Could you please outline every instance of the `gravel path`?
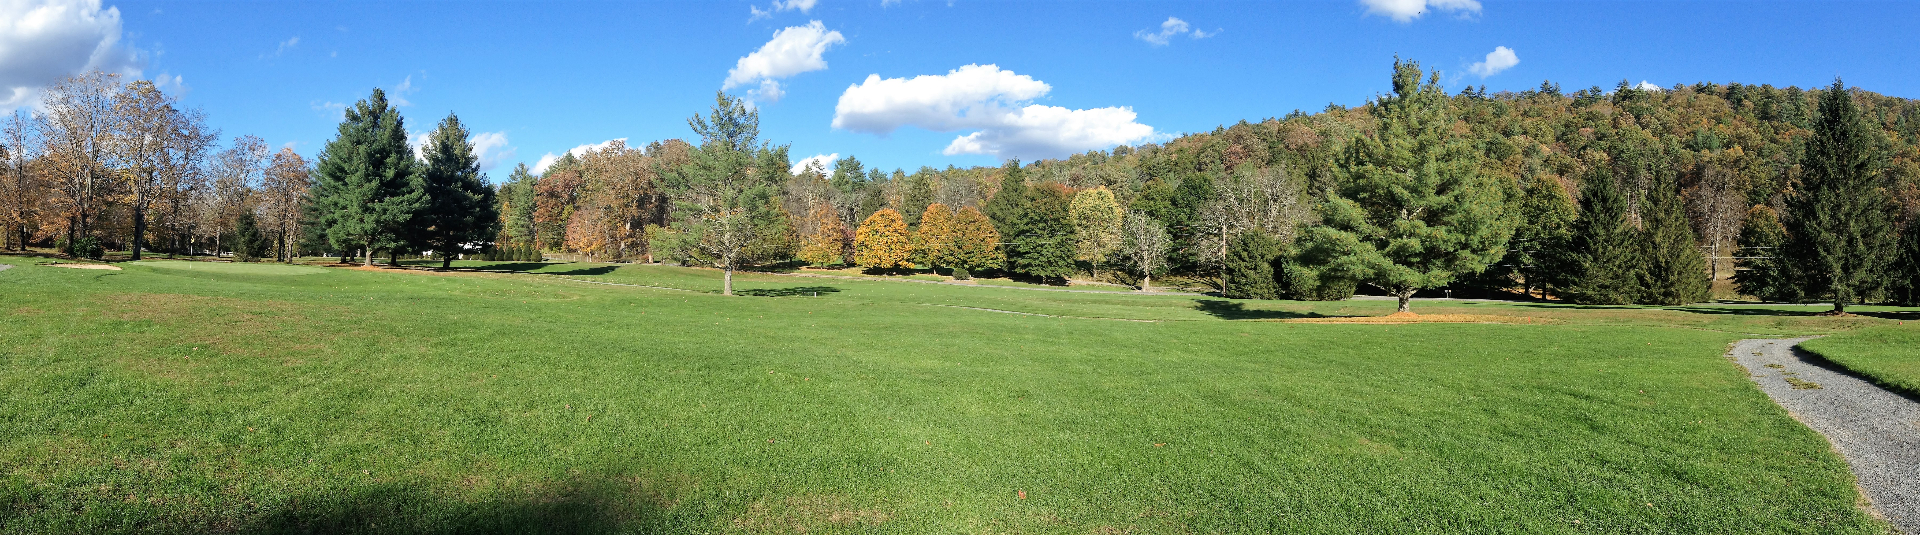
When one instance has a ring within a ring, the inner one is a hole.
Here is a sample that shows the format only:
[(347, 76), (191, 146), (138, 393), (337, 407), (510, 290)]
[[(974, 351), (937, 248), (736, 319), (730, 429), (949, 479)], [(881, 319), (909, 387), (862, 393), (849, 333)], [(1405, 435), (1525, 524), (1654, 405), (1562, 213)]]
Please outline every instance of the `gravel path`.
[(1838, 369), (1795, 346), (1806, 339), (1746, 339), (1735, 344), (1730, 355), (1747, 370), (1760, 388), (1801, 422), (1826, 436), (1846, 459), (1871, 505), (1905, 534), (1920, 535), (1920, 402), (1889, 392)]

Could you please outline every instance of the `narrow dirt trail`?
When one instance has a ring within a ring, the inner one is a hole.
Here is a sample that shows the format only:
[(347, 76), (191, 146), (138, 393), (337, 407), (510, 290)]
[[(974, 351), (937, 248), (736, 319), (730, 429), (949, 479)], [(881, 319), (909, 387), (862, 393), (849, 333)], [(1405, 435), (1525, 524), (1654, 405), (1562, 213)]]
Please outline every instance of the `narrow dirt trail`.
[(1735, 343), (1729, 356), (1748, 370), (1750, 377), (1770, 397), (1804, 424), (1826, 436), (1847, 462), (1870, 503), (1898, 529), (1910, 535), (1920, 535), (1920, 402), (1884, 390), (1797, 348), (1806, 338), (1788, 339), (1749, 339)]

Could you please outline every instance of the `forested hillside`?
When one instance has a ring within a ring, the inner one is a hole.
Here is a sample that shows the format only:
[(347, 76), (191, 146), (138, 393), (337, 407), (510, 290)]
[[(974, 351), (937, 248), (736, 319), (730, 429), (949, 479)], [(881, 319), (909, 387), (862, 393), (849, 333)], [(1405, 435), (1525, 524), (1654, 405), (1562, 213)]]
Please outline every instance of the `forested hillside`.
[[(784, 263), (1004, 273), (1046, 281), (1093, 278), (1139, 285), (1164, 276), (1240, 298), (1340, 299), (1359, 291), (1402, 295), (1437, 289), (1606, 303), (1685, 303), (1740, 294), (1778, 301), (1913, 302), (1920, 266), (1920, 214), (1920, 103), (1865, 90), (1708, 83), (1661, 88), (1628, 85), (1567, 91), (1549, 81), (1529, 91), (1488, 93), (1482, 86), (1448, 94), (1413, 62), (1396, 63), (1391, 90), (1362, 105), (1233, 124), (1156, 143), (998, 167), (873, 170), (850, 155), (833, 166), (794, 168), (786, 146), (759, 139), (756, 111), (723, 93), (710, 113), (688, 121), (699, 138), (605, 147), (563, 157), (538, 173), (520, 165), (491, 192), (426, 192), (428, 177), (456, 186), (477, 172), (458, 156), (462, 126), (451, 117), (434, 155), (390, 163), (383, 182), (344, 201), (328, 186), (361, 171), (326, 163), (364, 150), (402, 155), (405, 141), (351, 116), (316, 168), (309, 193), (304, 160), (288, 151), (268, 166), (265, 149), (243, 140), (215, 155), (209, 134), (180, 137), (187, 163), (164, 161), (70, 119), (91, 108), (108, 117), (145, 89), (95, 90), (105, 104), (55, 100), (47, 113), (14, 117), (8, 132), (4, 188), (0, 187), (7, 247), (101, 245), (128, 250), (145, 233), (147, 246), (182, 255), (254, 247), (248, 257), (322, 253), (371, 262), (375, 252), (533, 260), (552, 255), (608, 261), (669, 261), (727, 268)], [(370, 117), (399, 116), (377, 95), (356, 108)]]

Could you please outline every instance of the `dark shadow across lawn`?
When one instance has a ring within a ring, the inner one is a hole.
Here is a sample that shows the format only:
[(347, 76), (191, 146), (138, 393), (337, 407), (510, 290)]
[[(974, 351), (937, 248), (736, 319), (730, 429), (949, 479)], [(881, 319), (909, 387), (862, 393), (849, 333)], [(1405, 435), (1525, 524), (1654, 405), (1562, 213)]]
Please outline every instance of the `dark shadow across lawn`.
[(839, 293), (841, 289), (828, 286), (801, 286), (799, 287), (752, 289), (738, 290), (736, 294), (748, 296), (771, 297), (818, 296), (822, 294)]
[(1229, 320), (1315, 318), (1327, 316), (1316, 313), (1302, 313), (1289, 311), (1271, 310), (1254, 310), (1246, 309), (1244, 303), (1224, 300), (1212, 300), (1202, 299), (1196, 301), (1196, 309), (1213, 316)]
[[(430, 534), (587, 533), (644, 533), (672, 531), (664, 504), (671, 503), (657, 494), (637, 491), (613, 478), (566, 482), (523, 491), (507, 498), (458, 499), (417, 485), (388, 483), (302, 494), (230, 530), (248, 534), (373, 533)], [(219, 519), (204, 519), (217, 524)]]

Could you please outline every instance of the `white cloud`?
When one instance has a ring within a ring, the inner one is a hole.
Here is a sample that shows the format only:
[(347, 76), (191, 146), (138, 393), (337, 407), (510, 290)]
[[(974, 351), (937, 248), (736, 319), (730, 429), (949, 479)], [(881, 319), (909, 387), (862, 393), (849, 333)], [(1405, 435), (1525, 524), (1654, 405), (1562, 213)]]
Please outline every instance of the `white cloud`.
[(1466, 15), (1481, 12), (1481, 4), (1476, 0), (1359, 0), (1366, 7), (1369, 14), (1376, 14), (1389, 17), (1398, 22), (1407, 23), (1431, 11), (1446, 11)]
[(943, 150), (944, 154), (983, 154), (1012, 157), (1053, 157), (1157, 138), (1152, 127), (1136, 122), (1137, 115), (1128, 107), (1110, 107), (1080, 110), (1027, 103), (1050, 92), (1049, 84), (990, 65), (967, 65), (940, 75), (882, 79), (876, 74), (848, 88), (838, 101), (832, 127), (884, 136), (905, 125), (936, 131), (977, 130), (958, 137)]
[(1645, 91), (1663, 91), (1663, 88), (1644, 80), (1633, 87), (1635, 89)]
[(823, 172), (830, 171), (840, 156), (838, 152), (829, 154), (820, 154), (802, 159), (795, 163), (790, 169), (790, 174), (797, 175), (806, 170), (810, 165), (817, 166)]
[(288, 50), (293, 48), (298, 45), (300, 38), (296, 36), (279, 43), (276, 49), (271, 54), (262, 54), (262, 57), (279, 57)]
[(335, 120), (340, 120), (344, 119), (344, 112), (346, 105), (341, 103), (326, 101), (317, 101), (309, 103), (311, 108), (325, 116)]
[(754, 52), (740, 58), (723, 83), (722, 90), (757, 83), (758, 87), (750, 91), (749, 98), (770, 102), (777, 101), (784, 93), (779, 86), (778, 79), (828, 68), (822, 54), (831, 46), (844, 43), (845, 39), (839, 32), (826, 30), (822, 22), (814, 19), (808, 25), (788, 27), (775, 32), (771, 40)]
[[(625, 143), (628, 138), (623, 137), (608, 140), (598, 143), (585, 144), (577, 146), (565, 152), (573, 155), (577, 158), (583, 156), (587, 151), (604, 149), (616, 142)], [(559, 160), (560, 156), (553, 153), (545, 153), (530, 170), (535, 174), (543, 173), (552, 165)]]
[[(482, 172), (497, 168), (500, 163), (516, 154), (518, 150), (510, 146), (505, 131), (474, 134), (467, 140), (472, 146)], [(424, 150), (432, 135), (431, 131), (421, 131), (409, 134), (409, 143), (417, 159), (425, 161)]]
[(478, 158), (481, 172), (488, 171), (496, 168), (507, 159), (516, 155), (517, 149), (510, 146), (507, 136), (503, 130), (499, 132), (486, 132), (475, 134), (469, 139)]
[(1475, 63), (1469, 66), (1468, 71), (1482, 78), (1488, 77), (1508, 69), (1517, 65), (1520, 61), (1513, 50), (1504, 46), (1498, 46), (1486, 55), (1484, 61)]
[(406, 95), (418, 90), (411, 85), (411, 76), (409, 75), (399, 84), (386, 90), (386, 96), (388, 100), (396, 106), (411, 106), (412, 104), (406, 97)]
[(40, 89), (67, 76), (95, 69), (133, 76), (140, 72), (138, 52), (118, 45), (122, 35), (122, 23), (118, 9), (111, 7), (102, 10), (100, 0), (0, 0), (0, 111), (36, 103)]
[(1219, 34), (1220, 30), (1209, 32), (1193, 29), (1189, 23), (1176, 17), (1171, 17), (1161, 23), (1159, 32), (1151, 32), (1147, 30), (1137, 30), (1133, 36), (1154, 46), (1167, 46), (1173, 38), (1183, 35), (1187, 35), (1194, 39), (1202, 39)]
[(754, 6), (749, 6), (751, 15), (749, 21), (770, 17), (776, 12), (796, 10), (806, 14), (817, 4), (819, 0), (774, 0), (769, 8), (764, 10)]

